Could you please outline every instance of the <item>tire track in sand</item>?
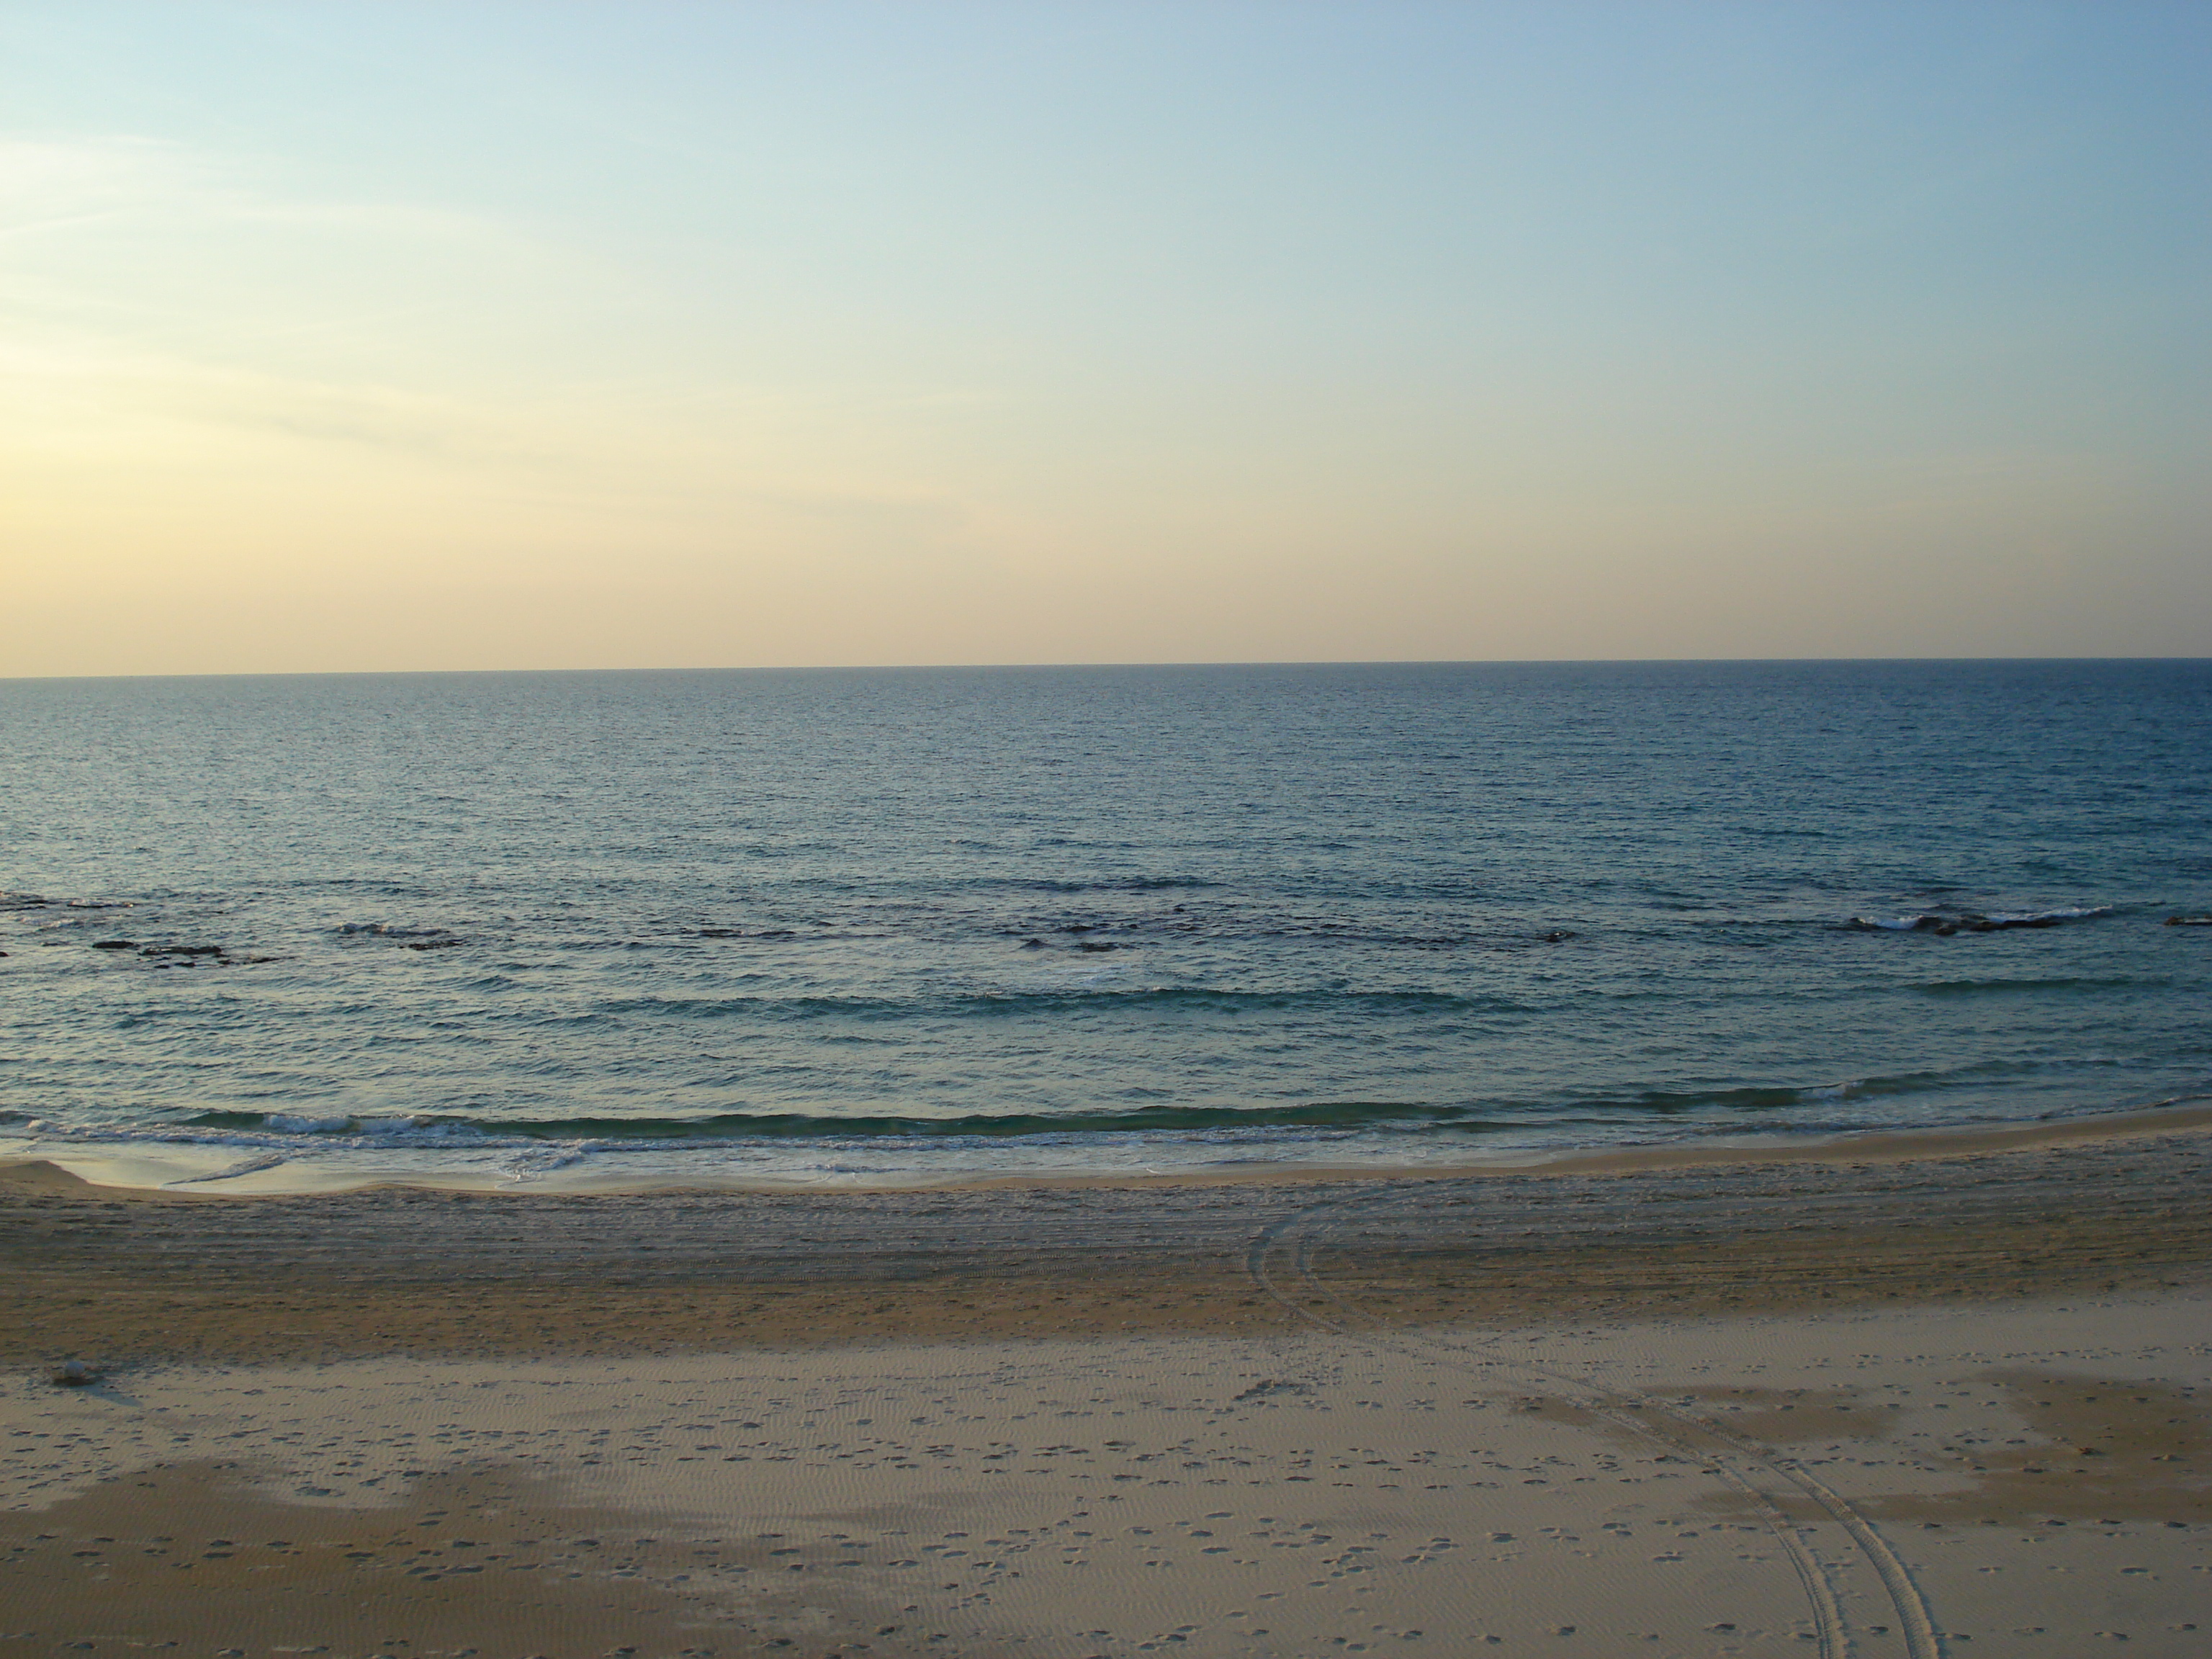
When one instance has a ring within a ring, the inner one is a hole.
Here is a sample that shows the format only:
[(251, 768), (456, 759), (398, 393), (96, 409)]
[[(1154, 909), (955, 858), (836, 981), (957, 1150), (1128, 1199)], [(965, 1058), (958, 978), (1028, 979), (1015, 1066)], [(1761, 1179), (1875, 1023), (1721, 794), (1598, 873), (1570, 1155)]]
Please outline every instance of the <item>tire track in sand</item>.
[(1855, 1632), (1844, 1618), (1834, 1577), (1808, 1545), (1789, 1510), (1809, 1508), (1841, 1528), (1857, 1557), (1836, 1563), (1835, 1572), (1872, 1578), (1895, 1612), (1893, 1646), (1908, 1659), (1941, 1659), (1946, 1650), (1926, 1602), (1908, 1570), (1881, 1533), (1838, 1492), (1798, 1464), (1707, 1418), (1632, 1390), (1524, 1360), (1480, 1353), (1462, 1343), (1393, 1325), (1322, 1279), (1315, 1264), (1328, 1235), (1344, 1222), (1386, 1201), (1372, 1196), (1364, 1200), (1340, 1198), (1309, 1205), (1260, 1230), (1248, 1245), (1246, 1268), (1257, 1288), (1299, 1321), (1338, 1335), (1364, 1339), (1407, 1354), (1486, 1373), (1488, 1381), (1522, 1378), (1549, 1397), (1598, 1418), (1629, 1436), (1663, 1448), (1720, 1479), (1747, 1500), (1788, 1558), (1808, 1602), (1820, 1659), (1847, 1659), (1874, 1631)]

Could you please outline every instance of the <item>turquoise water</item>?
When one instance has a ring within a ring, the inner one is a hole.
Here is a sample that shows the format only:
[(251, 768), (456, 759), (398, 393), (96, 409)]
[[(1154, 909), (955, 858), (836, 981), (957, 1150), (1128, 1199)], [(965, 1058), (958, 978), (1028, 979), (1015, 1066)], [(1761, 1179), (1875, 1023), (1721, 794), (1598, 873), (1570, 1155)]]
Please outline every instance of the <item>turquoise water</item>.
[(1997, 1121), (2139, 1106), (2212, 1091), (2212, 929), (2163, 924), (2212, 909), (2212, 665), (2199, 661), (1354, 666), (389, 676), (0, 682), (0, 1147), (191, 1149), (194, 1171), (404, 1170), (523, 1180), (557, 1170), (849, 1182), (1012, 1170), (1190, 1167), (1267, 1160), (1432, 1164), (1571, 1146)]

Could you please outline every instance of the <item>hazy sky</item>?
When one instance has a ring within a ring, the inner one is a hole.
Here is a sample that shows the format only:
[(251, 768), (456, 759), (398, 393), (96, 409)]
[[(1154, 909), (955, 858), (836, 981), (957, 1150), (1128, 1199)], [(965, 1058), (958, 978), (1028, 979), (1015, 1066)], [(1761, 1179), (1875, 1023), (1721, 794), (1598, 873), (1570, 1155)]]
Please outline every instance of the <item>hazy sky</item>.
[(207, 4), (0, 0), (0, 674), (776, 664), (1847, 655), (2212, 654), (2212, 8), (2203, 4), (1297, 3)]

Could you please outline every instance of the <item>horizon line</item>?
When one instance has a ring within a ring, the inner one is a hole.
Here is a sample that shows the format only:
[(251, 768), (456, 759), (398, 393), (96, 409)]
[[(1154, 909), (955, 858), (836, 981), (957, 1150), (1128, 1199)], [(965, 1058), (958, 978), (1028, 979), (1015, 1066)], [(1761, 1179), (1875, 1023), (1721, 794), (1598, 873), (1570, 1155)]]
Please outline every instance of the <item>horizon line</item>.
[(2212, 663), (2212, 655), (2142, 654), (2127, 655), (1801, 656), (1395, 659), (1262, 659), (878, 663), (740, 664), (639, 666), (195, 671), (177, 672), (35, 675), (0, 673), (0, 684), (95, 681), (231, 679), (415, 678), (514, 675), (896, 673), (1167, 669), (1288, 668), (1395, 668), (1492, 666), (1778, 665), (1887, 664), (2031, 664)]

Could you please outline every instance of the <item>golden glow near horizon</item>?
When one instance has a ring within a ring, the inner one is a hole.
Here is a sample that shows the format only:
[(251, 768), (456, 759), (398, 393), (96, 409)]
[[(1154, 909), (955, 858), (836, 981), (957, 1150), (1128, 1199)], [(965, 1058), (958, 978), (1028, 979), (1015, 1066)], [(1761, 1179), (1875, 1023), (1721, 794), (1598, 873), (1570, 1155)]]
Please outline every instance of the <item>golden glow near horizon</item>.
[(9, 595), (0, 675), (876, 663), (2212, 653), (2207, 539), (2207, 16), (2194, 9), (1322, 6), (207, 7), (0, 5), (0, 569)]

